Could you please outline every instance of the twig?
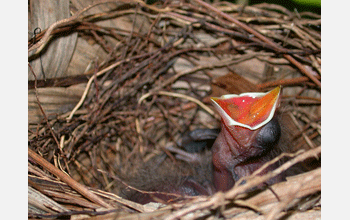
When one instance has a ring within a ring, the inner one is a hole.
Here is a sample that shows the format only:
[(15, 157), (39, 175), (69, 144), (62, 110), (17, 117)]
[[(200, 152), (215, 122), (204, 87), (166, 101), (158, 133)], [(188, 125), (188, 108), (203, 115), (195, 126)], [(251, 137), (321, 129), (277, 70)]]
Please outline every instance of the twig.
[[(287, 181), (272, 185), (271, 188), (278, 195), (278, 199), (270, 190), (266, 190), (252, 197), (245, 200), (246, 203), (260, 207), (263, 210), (267, 213), (264, 207), (265, 205), (269, 206), (270, 211), (274, 210), (276, 205), (279, 206), (280, 201), (284, 201), (288, 200), (292, 197), (294, 202), (298, 202), (300, 198), (316, 193), (321, 190), (321, 169), (319, 168), (310, 172), (287, 178)], [(236, 214), (244, 212), (244, 210), (236, 209), (238, 208), (234, 207), (230, 209), (223, 212), (224, 216), (232, 216)], [(297, 192), (291, 194), (289, 190), (302, 182), (301, 186)]]
[[(167, 1), (163, 4), (149, 7), (143, 0), (95, 1), (98, 4), (114, 2), (118, 5), (126, 3), (128, 8), (118, 7), (102, 12), (86, 15), (82, 14), (46, 30), (35, 40), (43, 40), (33, 46), (46, 47), (51, 36), (57, 36), (68, 31), (77, 31), (90, 39), (96, 33), (102, 38), (96, 42), (100, 48), (107, 48), (109, 52), (107, 56), (99, 65), (95, 75), (90, 72), (80, 76), (87, 83), (83, 94), (73, 110), (49, 121), (44, 118), (38, 126), (37, 132), (28, 136), (30, 148), (42, 153), (47, 160), (51, 161), (49, 150), (55, 145), (47, 128), (48, 122), (55, 125), (55, 133), (60, 142), (61, 154), (53, 159), (60, 168), (60, 155), (64, 155), (65, 167), (75, 180), (80, 178), (90, 184), (106, 191), (117, 192), (124, 186), (115, 180), (114, 176), (126, 176), (135, 170), (140, 161), (145, 162), (162, 152), (163, 143), (176, 142), (183, 131), (190, 128), (215, 126), (217, 117), (208, 105), (211, 79), (216, 76), (235, 70), (235, 65), (256, 58), (260, 64), (269, 62), (277, 66), (294, 66), (284, 55), (288, 54), (308, 70), (314, 68), (319, 72), (314, 75), (320, 82), (321, 60), (318, 47), (321, 37), (319, 31), (309, 26), (321, 24), (319, 20), (293, 18), (294, 14), (283, 8), (272, 5), (248, 6), (244, 8), (233, 4), (222, 2), (211, 5), (220, 12), (199, 3), (204, 1)], [(261, 170), (285, 157), (292, 158), (282, 167), (259, 177), (259, 170), (249, 177), (245, 177), (246, 183), (241, 185), (237, 183), (233, 189), (225, 194), (219, 193), (209, 197), (196, 197), (180, 202), (175, 203), (153, 213), (135, 213), (132, 217), (146, 216), (140, 214), (160, 214), (158, 218), (196, 218), (203, 216), (213, 218), (216, 213), (228, 218), (250, 209), (271, 218), (279, 217), (284, 214), (285, 205), (289, 200), (293, 204), (301, 202), (299, 198), (320, 190), (319, 169), (306, 173), (291, 179), (302, 183), (299, 191), (290, 196), (288, 188), (294, 184), (288, 180), (271, 186), (275, 195), (268, 190), (247, 192), (264, 183), (299, 161), (311, 156), (309, 151), (305, 152), (300, 151), (295, 154), (283, 154), (264, 165)], [(247, 72), (237, 72), (252, 80), (262, 89), (281, 84), (287, 86), (304, 85), (303, 94), (311, 90), (318, 92), (317, 84), (307, 76), (281, 80), (279, 75), (271, 81), (263, 84), (259, 74)], [(130, 208), (140, 212), (156, 209), (129, 202), (111, 193), (89, 189), (91, 193), (111, 204), (119, 203), (124, 206), (123, 212), (133, 212)], [(309, 125), (317, 129), (318, 133), (314, 132), (307, 138), (317, 147), (320, 134), (319, 118), (312, 119), (311, 114), (305, 114), (295, 120), (307, 123), (307, 132), (313, 132)], [(311, 98), (312, 94), (308, 96), (291, 95), (294, 104), (303, 109), (307, 105), (318, 108), (321, 102), (321, 98)], [(129, 28), (100, 26), (99, 22), (120, 18), (133, 26), (131, 32)], [(202, 108), (209, 117), (209, 121), (196, 120)], [(79, 195), (79, 199), (91, 204), (85, 208), (102, 207), (97, 202), (92, 203)], [(67, 200), (72, 206), (82, 208), (81, 203), (66, 196)], [(96, 83), (95, 97), (89, 95), (93, 77)], [(31, 172), (40, 176), (41, 166), (36, 163), (37, 169), (30, 168)], [(182, 94), (194, 94), (204, 97), (204, 101)], [(64, 86), (75, 84), (78, 78), (68, 77), (64, 81), (75, 81)], [(151, 195), (158, 192), (148, 192), (136, 189), (136, 184), (134, 190)], [(144, 113), (138, 108), (141, 103), (147, 107)], [(32, 87), (38, 88), (40, 81), (32, 81)], [(283, 96), (286, 104), (291, 105), (287, 96)], [(184, 93), (171, 92), (173, 88), (177, 91), (184, 89)], [(170, 100), (164, 96), (175, 97), (175, 103)], [(144, 103), (147, 97), (153, 98), (150, 102)], [(56, 78), (50, 85), (59, 86), (56, 82)], [(180, 59), (185, 60), (190, 64), (183, 64)], [(68, 167), (67, 158), (72, 166), (77, 168)], [(140, 115), (145, 116), (141, 124)], [(145, 31), (145, 25), (152, 28)], [(50, 172), (46, 172), (46, 176), (51, 177)], [(266, 37), (267, 43), (260, 38)], [(316, 157), (320, 150), (316, 148)], [(112, 50), (107, 45), (114, 45)], [(50, 37), (45, 40), (44, 35)]]
[[(260, 184), (265, 182), (270, 179), (278, 175), (286, 170), (290, 167), (299, 162), (303, 161), (308, 158), (315, 157), (321, 153), (321, 146), (319, 146), (315, 148), (305, 152), (288, 161), (276, 169), (262, 176), (255, 176), (256, 174), (260, 172), (265, 165), (257, 170), (251, 175), (256, 177), (250, 181), (247, 179), (252, 177), (249, 176), (247, 177), (242, 178), (232, 189), (225, 194), (225, 198), (231, 199), (235, 198), (238, 194), (246, 192), (249, 189)], [(245, 178), (247, 178), (246, 180), (246, 184), (242, 185), (238, 184), (241, 182), (245, 180)], [(268, 164), (272, 162), (272, 161), (275, 162), (275, 159), (270, 162), (268, 162)]]
[(305, 133), (305, 132), (301, 131), (303, 130), (302, 127), (296, 119), (294, 115), (290, 112), (288, 112), (288, 113), (290, 117), (293, 121), (296, 126), (300, 132), (302, 132), (302, 135), (306, 142), (309, 146), (311, 148), (315, 148), (315, 145)]
[(202, 210), (209, 207), (214, 206), (218, 206), (216, 205), (221, 204), (224, 198), (224, 194), (221, 192), (217, 192), (214, 197), (207, 201), (199, 203), (195, 204), (197, 203), (192, 204), (191, 206), (174, 212), (165, 218), (165, 220), (169, 220), (178, 219), (183, 216), (196, 210)]
[[(248, 32), (252, 34), (261, 40), (274, 48), (278, 51), (280, 51), (280, 47), (278, 46), (267, 38), (253, 29), (246, 25), (246, 24), (242, 23), (231, 16), (227, 14), (222, 12), (209, 4), (204, 2), (200, 0), (193, 0), (195, 1), (201, 5), (215, 12), (226, 19), (234, 23)], [(299, 69), (299, 70), (310, 78), (314, 83), (320, 87), (321, 87), (321, 84), (319, 80), (302, 65), (297, 61), (290, 55), (286, 54), (283, 54), (283, 56)]]
[[(198, 204), (194, 203), (188, 207), (174, 212), (165, 219), (169, 220), (173, 219), (177, 219), (193, 211), (197, 210), (210, 209), (208, 208), (214, 209), (220, 206), (227, 204), (231, 200), (236, 198), (240, 194), (244, 193), (249, 189), (258, 185), (276, 176), (295, 164), (308, 158), (316, 156), (321, 153), (321, 146), (316, 148), (299, 155), (291, 160), (287, 162), (275, 170), (266, 174), (262, 176), (255, 176), (255, 178), (247, 181), (245, 184), (241, 185), (238, 183), (230, 190), (224, 194), (225, 193), (219, 192), (211, 197), (207, 201), (198, 203)], [(314, 190), (321, 190), (318, 188)], [(320, 175), (320, 172), (317, 173)]]
[(92, 83), (95, 80), (93, 79), (101, 75), (114, 68), (115, 68), (121, 64), (130, 60), (128, 59), (124, 59), (126, 60), (122, 60), (113, 64), (98, 72), (91, 77), (88, 82), (85, 89), (83, 94), (79, 102), (78, 103), (71, 112), (67, 118), (67, 122), (71, 122), (70, 121), (74, 115), (76, 111), (80, 108), (84, 101), (87, 95)]
[[(308, 77), (296, 77), (298, 78), (286, 79), (282, 79), (280, 80), (263, 83), (257, 85), (258, 88), (263, 89), (268, 88), (275, 87), (279, 85), (286, 86), (297, 85), (303, 83), (308, 82)], [(318, 75), (316, 78), (320, 79), (320, 77)]]
[[(103, 4), (110, 3), (114, 3), (117, 1), (109, 0), (101, 0), (93, 4), (76, 12), (73, 16), (69, 18), (63, 19), (54, 23), (46, 30), (44, 35), (40, 40), (40, 41), (35, 44), (31, 47), (29, 48), (28, 52), (32, 51), (36, 49), (35, 54), (38, 54), (46, 45), (48, 41), (51, 36), (52, 31), (56, 28), (60, 27), (80, 21), (78, 18), (81, 14), (98, 5)], [(141, 0), (132, 0), (133, 3), (138, 3), (145, 7), (146, 7), (159, 12), (166, 12), (170, 10), (168, 8), (164, 9), (160, 9), (151, 5), (147, 5), (146, 3)], [(128, 3), (131, 1), (129, 0), (118, 0)]]
[(67, 175), (40, 156), (34, 152), (34, 151), (29, 148), (28, 149), (28, 156), (34, 160), (34, 161), (42, 166), (51, 173), (53, 174), (72, 188), (91, 201), (92, 201), (106, 208), (112, 208), (112, 206), (103, 201), (103, 200), (94, 194), (89, 191), (85, 186), (79, 183)]
[(28, 64), (28, 65), (35, 79), (34, 87), (35, 91), (36, 98), (38, 103), (38, 105), (43, 116), (50, 132), (56, 143), (59, 149), (61, 149), (60, 146), (60, 145), (53, 131), (51, 126), (45, 113), (43, 109), (39, 100), (37, 88), (37, 78), (35, 73), (34, 72), (34, 71), (29, 63)]
[(181, 98), (188, 100), (197, 104), (198, 105), (210, 114), (213, 115), (215, 115), (214, 111), (208, 107), (203, 103), (197, 99), (194, 98), (183, 94), (170, 92), (164, 91), (159, 91), (155, 93), (147, 93), (145, 94), (139, 99), (138, 103), (141, 104), (143, 100), (152, 95), (156, 94), (170, 96), (174, 97)]

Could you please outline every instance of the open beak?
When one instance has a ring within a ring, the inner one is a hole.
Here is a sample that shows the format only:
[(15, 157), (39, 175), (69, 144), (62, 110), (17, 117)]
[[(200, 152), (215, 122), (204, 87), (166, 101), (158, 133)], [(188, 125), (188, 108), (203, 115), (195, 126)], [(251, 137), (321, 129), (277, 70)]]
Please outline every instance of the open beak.
[(233, 126), (239, 126), (247, 128), (251, 130), (255, 130), (261, 127), (269, 122), (273, 118), (275, 111), (278, 106), (280, 98), (281, 88), (280, 86), (266, 93), (243, 93), (239, 95), (232, 94), (224, 95), (220, 97), (212, 97), (211, 99), (213, 102), (215, 107), (218, 111), (226, 126), (230, 127)]

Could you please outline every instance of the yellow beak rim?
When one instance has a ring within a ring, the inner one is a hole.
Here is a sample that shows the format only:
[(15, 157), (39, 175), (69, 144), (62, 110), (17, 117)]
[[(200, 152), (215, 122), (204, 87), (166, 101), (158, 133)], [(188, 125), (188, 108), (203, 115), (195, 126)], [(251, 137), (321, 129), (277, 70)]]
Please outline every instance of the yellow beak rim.
[(281, 86), (279, 86), (269, 92), (265, 93), (243, 93), (238, 95), (232, 94), (224, 95), (220, 97), (212, 97), (211, 99), (213, 102), (214, 106), (219, 113), (222, 118), (227, 126), (239, 126), (247, 128), (251, 130), (255, 130), (263, 126), (269, 122), (273, 117), (278, 106), (281, 94)]

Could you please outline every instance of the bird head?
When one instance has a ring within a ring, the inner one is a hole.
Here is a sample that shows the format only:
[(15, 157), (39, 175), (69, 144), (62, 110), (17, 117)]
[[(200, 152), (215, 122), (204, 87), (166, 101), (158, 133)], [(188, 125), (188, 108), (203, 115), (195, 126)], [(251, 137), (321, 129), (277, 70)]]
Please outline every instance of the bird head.
[[(224, 95), (220, 97), (214, 97), (210, 99), (214, 102), (214, 106), (220, 115), (222, 120), (223, 127), (228, 131), (239, 145), (238, 148), (247, 149), (255, 145), (259, 147), (267, 142), (271, 141), (275, 142), (274, 138), (279, 140), (279, 134), (277, 134), (278, 137), (269, 137), (274, 132), (275, 126), (270, 126), (276, 124), (273, 119), (277, 108), (280, 102), (281, 92), (281, 88), (280, 86), (266, 93), (255, 93), (257, 92), (243, 93), (238, 95), (232, 94)], [(236, 155), (241, 154), (242, 150), (237, 149)], [(265, 126), (270, 122), (269, 126)]]

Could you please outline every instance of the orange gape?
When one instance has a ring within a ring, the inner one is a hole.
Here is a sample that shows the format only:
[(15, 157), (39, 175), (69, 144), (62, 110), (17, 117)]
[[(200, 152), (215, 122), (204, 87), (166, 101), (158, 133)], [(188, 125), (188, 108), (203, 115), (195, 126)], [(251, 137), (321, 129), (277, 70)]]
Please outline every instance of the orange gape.
[[(168, 182), (164, 184), (156, 182), (154, 189), (157, 192), (150, 194), (136, 193), (131, 199), (144, 204), (153, 201), (157, 201), (155, 198), (167, 201), (171, 201), (178, 198), (161, 192), (165, 192), (182, 195), (192, 196), (199, 195), (209, 195), (216, 191), (226, 191), (233, 187), (240, 178), (251, 174), (265, 163), (274, 157), (273, 152), (277, 147), (281, 134), (281, 129), (277, 117), (274, 116), (280, 97), (280, 86), (267, 93), (246, 93), (239, 95), (226, 95), (219, 98), (212, 98), (214, 105), (222, 118), (221, 129), (216, 139), (212, 137), (214, 133), (201, 133), (196, 136), (198, 140), (205, 140), (205, 136), (216, 140), (212, 147), (213, 182), (208, 184), (202, 185), (195, 179), (188, 177), (180, 181)], [(279, 176), (266, 183), (269, 184), (282, 180), (283, 176)], [(270, 166), (259, 174), (263, 174), (278, 166)]]
[[(275, 110), (279, 100), (280, 94), (280, 87), (278, 87), (268, 93), (247, 93), (237, 96), (233, 95), (229, 95), (218, 98), (212, 98), (219, 113), (222, 119), (222, 126), (221, 131), (214, 143), (212, 150), (213, 154), (213, 164), (214, 170), (213, 177), (214, 185), (216, 190), (227, 191), (234, 185), (237, 180), (252, 173), (270, 159), (272, 159), (269, 153), (278, 143), (281, 133), (280, 126), (276, 117), (274, 117)], [(275, 179), (274, 182), (279, 180)]]
[(261, 123), (267, 119), (273, 107), (275, 102), (277, 101), (280, 90), (280, 88), (278, 87), (261, 97), (253, 97), (248, 95), (228, 98), (224, 99), (216, 98), (211, 99), (216, 102), (232, 119), (240, 123), (248, 125), (253, 127)]

